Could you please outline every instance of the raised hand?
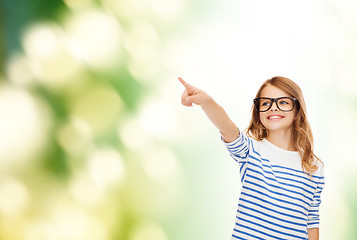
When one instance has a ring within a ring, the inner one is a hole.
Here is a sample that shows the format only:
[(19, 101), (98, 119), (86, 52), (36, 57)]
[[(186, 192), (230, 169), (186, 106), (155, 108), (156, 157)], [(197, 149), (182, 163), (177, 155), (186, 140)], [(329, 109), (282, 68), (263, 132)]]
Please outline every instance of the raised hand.
[(184, 85), (185, 89), (181, 97), (181, 101), (184, 106), (188, 106), (190, 107), (194, 105), (192, 104), (198, 105), (202, 105), (204, 104), (211, 99), (209, 95), (200, 89), (197, 88), (189, 84), (180, 77), (179, 76), (179, 81)]
[(179, 81), (184, 85), (185, 89), (182, 95), (181, 99), (184, 106), (193, 106), (193, 104), (200, 105), (202, 109), (213, 124), (217, 127), (221, 134), (224, 141), (231, 142), (236, 139), (239, 135), (239, 131), (238, 127), (234, 124), (227, 114), (223, 108), (214, 101), (215, 100), (203, 91), (189, 84), (179, 77)]

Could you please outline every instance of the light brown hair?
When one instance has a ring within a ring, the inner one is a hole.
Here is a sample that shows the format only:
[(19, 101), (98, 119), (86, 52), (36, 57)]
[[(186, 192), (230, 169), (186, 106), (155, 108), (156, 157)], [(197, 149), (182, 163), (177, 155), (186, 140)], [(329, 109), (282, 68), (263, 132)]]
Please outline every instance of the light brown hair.
[[(278, 76), (272, 78), (265, 81), (259, 89), (256, 95), (256, 98), (259, 98), (263, 89), (268, 85), (274, 86), (287, 93), (291, 96), (297, 99), (296, 110), (296, 116), (293, 123), (292, 136), (292, 141), (294, 146), (300, 154), (302, 161), (302, 167), (303, 171), (311, 176), (318, 168), (316, 161), (322, 161), (313, 153), (313, 137), (310, 125), (308, 121), (306, 111), (306, 107), (302, 92), (299, 86), (295, 82), (288, 78)], [(257, 140), (262, 140), (268, 136), (268, 131), (263, 125), (260, 120), (259, 116), (259, 112), (255, 110), (253, 104), (252, 109), (252, 114), (250, 123), (247, 129), (247, 135)]]

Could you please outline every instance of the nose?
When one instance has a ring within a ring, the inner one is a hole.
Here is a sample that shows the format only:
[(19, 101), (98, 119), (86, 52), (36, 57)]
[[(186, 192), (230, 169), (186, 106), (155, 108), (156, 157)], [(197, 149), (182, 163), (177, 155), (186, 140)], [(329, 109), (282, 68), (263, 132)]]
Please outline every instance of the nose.
[(278, 109), (277, 104), (278, 103), (274, 101), (272, 104), (272, 105), (270, 110), (273, 111), (277, 111)]

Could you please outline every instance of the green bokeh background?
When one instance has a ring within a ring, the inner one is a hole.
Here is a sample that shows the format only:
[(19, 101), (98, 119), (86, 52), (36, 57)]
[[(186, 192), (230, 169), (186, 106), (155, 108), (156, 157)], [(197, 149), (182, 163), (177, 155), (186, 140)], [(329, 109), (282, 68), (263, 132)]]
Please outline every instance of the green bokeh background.
[(316, 153), (325, 163), (326, 184), (321, 207), (320, 239), (357, 239), (357, 188), (356, 179), (357, 161), (355, 153), (357, 126), (357, 80), (356, 16), (357, 4), (352, 1), (304, 1), (162, 0), (0, 0), (0, 229), (0, 240), (113, 240), (157, 240), (230, 239), (240, 187), (238, 169), (221, 144), (219, 135), (198, 107), (186, 108), (180, 105), (180, 98), (183, 88), (176, 79), (180, 76), (210, 93), (227, 111), (240, 128), (248, 126), (251, 101), (263, 80), (276, 75), (287, 76), (297, 82), (303, 90), (314, 135)]

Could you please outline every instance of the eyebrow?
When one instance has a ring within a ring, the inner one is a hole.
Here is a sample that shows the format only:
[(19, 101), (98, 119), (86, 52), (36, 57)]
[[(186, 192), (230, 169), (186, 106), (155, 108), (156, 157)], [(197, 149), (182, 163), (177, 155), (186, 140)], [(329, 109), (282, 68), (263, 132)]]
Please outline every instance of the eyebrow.
[(273, 97), (269, 97), (261, 96), (257, 98), (279, 98), (286, 97), (290, 97), (295, 98), (291, 96), (287, 96)]

